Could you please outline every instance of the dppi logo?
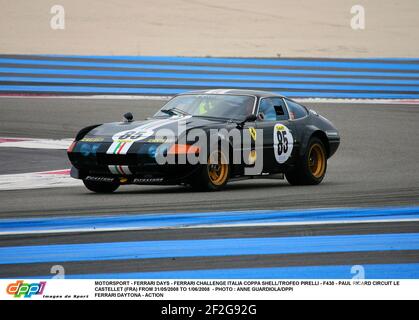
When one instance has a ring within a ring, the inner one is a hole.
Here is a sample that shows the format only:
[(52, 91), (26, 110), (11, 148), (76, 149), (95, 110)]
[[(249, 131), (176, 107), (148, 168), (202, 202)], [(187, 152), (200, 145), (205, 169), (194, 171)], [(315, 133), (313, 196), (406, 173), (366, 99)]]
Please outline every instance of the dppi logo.
[(17, 281), (17, 282), (9, 284), (7, 288), (7, 293), (17, 298), (21, 297), (28, 298), (32, 297), (32, 295), (42, 295), (46, 285), (46, 282), (32, 283), (25, 283), (22, 281)]

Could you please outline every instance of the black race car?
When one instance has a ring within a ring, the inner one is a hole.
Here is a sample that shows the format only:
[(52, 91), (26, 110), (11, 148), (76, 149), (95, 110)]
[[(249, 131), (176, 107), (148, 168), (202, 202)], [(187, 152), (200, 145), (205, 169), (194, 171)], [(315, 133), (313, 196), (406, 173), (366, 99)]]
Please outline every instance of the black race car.
[(95, 192), (106, 193), (115, 191), (120, 185), (135, 184), (188, 185), (203, 190), (220, 190), (230, 181), (242, 179), (269, 178), (285, 178), (293, 185), (310, 185), (319, 184), (324, 178), (327, 167), (327, 160), (337, 151), (340, 141), (339, 133), (332, 123), (315, 112), (288, 98), (267, 92), (240, 90), (218, 90), (195, 91), (177, 95), (169, 101), (152, 117), (143, 121), (133, 121), (132, 113), (124, 114), (124, 121), (90, 126), (81, 130), (67, 152), (72, 165), (71, 176), (82, 180), (88, 189)]

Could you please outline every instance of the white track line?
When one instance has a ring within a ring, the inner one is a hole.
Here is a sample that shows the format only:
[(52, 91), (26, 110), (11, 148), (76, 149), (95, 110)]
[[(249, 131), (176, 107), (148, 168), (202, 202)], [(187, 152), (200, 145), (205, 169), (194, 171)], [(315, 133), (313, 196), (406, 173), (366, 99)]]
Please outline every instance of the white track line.
[[(72, 143), (73, 139), (62, 139), (58, 140), (48, 139), (44, 139), (22, 138), (16, 138), (0, 137), (0, 147), (26, 148), (37, 149), (63, 150), (66, 150)], [(17, 141), (7, 141), (8, 139), (13, 140), (19, 140)]]
[(49, 188), (64, 187), (68, 187), (81, 186), (83, 183), (79, 180), (70, 177), (68, 168), (63, 170), (59, 170), (42, 172), (25, 173), (19, 174), (14, 174), (0, 175), (0, 191), (20, 190), (37, 189)]
[[(130, 100), (168, 100), (173, 96), (160, 96), (128, 95), (101, 95), (79, 96), (73, 96), (33, 95), (21, 95), (23, 96), (15, 95), (0, 95), (0, 98), (22, 98), (27, 99), (31, 98), (48, 99), (84, 99), (99, 100), (103, 99)], [(293, 99), (298, 102), (305, 103), (316, 103), (351, 104), (396, 104), (415, 105), (419, 105), (419, 99), (349, 99), (351, 98), (346, 99), (312, 98), (302, 98), (298, 99)]]
[(2, 96), (0, 92), (0, 98), (15, 98), (30, 99), (34, 98), (41, 99), (70, 99), (93, 100), (103, 100), (107, 99), (126, 100), (169, 100), (174, 96), (163, 96), (131, 95), (89, 95), (83, 96), (71, 95), (67, 96), (51, 95), (3, 95)]
[(387, 104), (402, 104), (406, 105), (419, 106), (419, 99), (338, 99), (316, 98), (302, 98), (300, 99), (293, 99), (298, 102), (303, 103), (321, 103), (325, 104), (329, 103), (334, 104), (370, 104), (374, 105)]
[(126, 228), (122, 227), (114, 228), (99, 228), (95, 227), (89, 228), (77, 228), (38, 230), (34, 230), (8, 231), (0, 232), (0, 236), (9, 235), (43, 234), (54, 234), (77, 233), (111, 232), (132, 231), (170, 230), (199, 229), (205, 228), (207, 229), (224, 228), (253, 227), (294, 226), (332, 225), (356, 224), (381, 223), (410, 222), (419, 222), (419, 218), (414, 218), (410, 219), (383, 219), (373, 220), (375, 219), (367, 220), (342, 220), (338, 221), (334, 220), (316, 221), (286, 222), (258, 223), (226, 224), (192, 225), (165, 227), (130, 227)]

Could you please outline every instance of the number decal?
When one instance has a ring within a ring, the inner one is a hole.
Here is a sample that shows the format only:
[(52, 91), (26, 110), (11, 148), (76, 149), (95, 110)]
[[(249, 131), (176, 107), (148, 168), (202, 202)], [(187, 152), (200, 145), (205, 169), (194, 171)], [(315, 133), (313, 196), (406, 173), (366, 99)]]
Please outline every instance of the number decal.
[(287, 131), (278, 131), (280, 130), (276, 131), (278, 142), (278, 156), (280, 156), (284, 153), (286, 154), (288, 151), (289, 147), (289, 143), (287, 135)]
[(118, 137), (118, 139), (122, 140), (132, 138), (131, 136), (135, 134), (137, 132), (133, 131), (129, 131), (125, 133)]
[(274, 127), (274, 150), (276, 161), (281, 164), (287, 161), (291, 155), (293, 147), (293, 137), (289, 129), (285, 125), (281, 124), (276, 124)]
[(126, 131), (118, 133), (119, 134), (114, 135), (113, 140), (122, 141), (127, 141), (132, 142), (145, 139), (149, 137), (153, 134), (153, 130), (138, 130), (140, 131), (133, 130), (129, 130), (131, 131)]

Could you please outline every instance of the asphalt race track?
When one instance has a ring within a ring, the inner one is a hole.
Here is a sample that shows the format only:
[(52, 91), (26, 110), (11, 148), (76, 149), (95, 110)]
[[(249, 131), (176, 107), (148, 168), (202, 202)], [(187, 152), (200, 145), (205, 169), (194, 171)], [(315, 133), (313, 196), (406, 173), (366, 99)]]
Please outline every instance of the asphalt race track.
[[(337, 267), (367, 264), (374, 268), (380, 265), (407, 266), (417, 274), (419, 259), (419, 223), (415, 220), (359, 223), (347, 221), (343, 224), (326, 223), (312, 224), (317, 218), (314, 210), (311, 222), (299, 224), (228, 227), (222, 226), (210, 228), (131, 230), (98, 230), (94, 232), (80, 232), (76, 229), (65, 232), (13, 233), (0, 235), (0, 277), (49, 276), (51, 265), (62, 264), (69, 275), (128, 275), (142, 277), (162, 277), (154, 272), (166, 271), (165, 277), (194, 277), (193, 270), (206, 270), (198, 276), (221, 276), (210, 272), (223, 269), (222, 276), (231, 277), (296, 274), (300, 276), (314, 271), (318, 276), (336, 275)], [(307, 103), (305, 104), (331, 120), (340, 131), (342, 143), (338, 152), (329, 162), (327, 177), (320, 186), (300, 187), (290, 186), (285, 180), (262, 180), (231, 183), (225, 191), (213, 193), (194, 192), (183, 187), (124, 186), (112, 195), (99, 195), (88, 192), (84, 187), (69, 187), (0, 191), (0, 223), (12, 219), (31, 218), (100, 217), (104, 215), (145, 217), (152, 212), (175, 217), (182, 213), (241, 211), (257, 214), (256, 210), (276, 210), (275, 219), (281, 219), (281, 211), (314, 208), (419, 206), (419, 128), (419, 104)], [(71, 138), (84, 125), (120, 120), (124, 112), (131, 111), (136, 119), (143, 119), (153, 114), (165, 101), (159, 100), (44, 98), (10, 98), (0, 98), (0, 137), (22, 137), (52, 139)], [(65, 150), (39, 150), (23, 148), (0, 148), (0, 175), (64, 169), (69, 168)], [(99, 246), (106, 243), (113, 252), (131, 243), (136, 248), (111, 258), (88, 259), (82, 257), (66, 260), (41, 258), (51, 253), (44, 250), (52, 244), (74, 247), (56, 247), (56, 251), (71, 249), (80, 252), (101, 252)], [(169, 252), (175, 252), (184, 246), (199, 251), (194, 254), (176, 254), (145, 255), (140, 263), (135, 252), (144, 242), (164, 250), (167, 243)], [(336, 249), (338, 243), (347, 243), (352, 250), (309, 250), (311, 237), (324, 241)], [(295, 250), (252, 251), (251, 248), (267, 248), (278, 239), (288, 241)], [(12, 249), (24, 256), (40, 256), (39, 260), (5, 259)], [(386, 242), (400, 244), (393, 247), (390, 254), (380, 246)], [(234, 241), (242, 241), (249, 251), (233, 247), (228, 251)], [(213, 248), (222, 246), (227, 252), (211, 254)], [(301, 251), (295, 243), (306, 240), (307, 244), (301, 243)], [(185, 269), (185, 274), (169, 273)], [(407, 240), (403, 235), (415, 235)], [(364, 218), (368, 220), (369, 213), (365, 213)], [(394, 267), (392, 271), (405, 269)], [(253, 268), (249, 274), (244, 272)]]
[[(84, 188), (71, 188), (0, 192), (0, 199), (2, 204), (1, 217), (92, 214), (123, 212), (175, 212), (221, 210), (274, 209), (349, 206), (419, 205), (419, 163), (417, 159), (419, 147), (418, 127), (419, 117), (419, 106), (409, 105), (371, 105), (341, 104), (306, 104), (333, 121), (339, 129), (342, 137), (342, 144), (337, 154), (329, 162), (328, 173), (322, 185), (311, 187), (290, 187), (286, 181), (276, 180), (243, 181), (230, 184), (226, 191), (214, 193), (191, 193), (189, 189), (178, 187), (153, 187), (131, 186), (123, 187), (111, 197), (88, 193)], [(98, 100), (39, 98), (2, 98), (0, 112), (0, 135), (58, 139), (74, 137), (80, 128), (89, 124), (122, 119), (122, 114), (132, 110), (136, 119), (143, 119), (153, 114), (163, 102), (154, 100)], [(0, 148), (1, 174), (61, 169), (70, 167), (64, 150), (40, 150), (9, 148)]]

